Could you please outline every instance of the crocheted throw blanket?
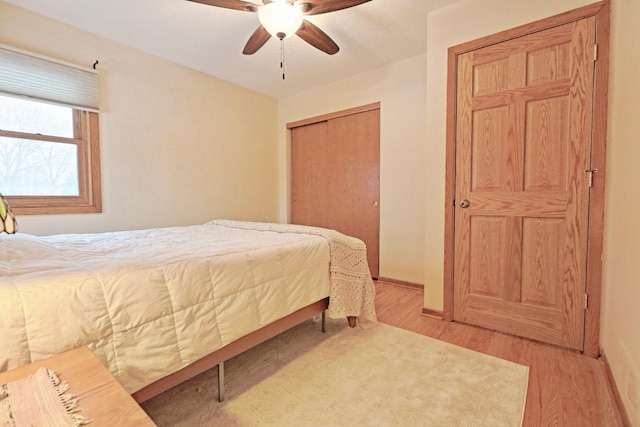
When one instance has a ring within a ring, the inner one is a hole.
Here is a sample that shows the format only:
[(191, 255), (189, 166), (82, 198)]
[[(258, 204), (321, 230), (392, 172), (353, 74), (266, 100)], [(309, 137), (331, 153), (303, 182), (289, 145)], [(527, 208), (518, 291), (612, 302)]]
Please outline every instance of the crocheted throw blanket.
[(250, 230), (270, 232), (306, 234), (320, 236), (328, 241), (330, 250), (330, 299), (328, 313), (331, 318), (341, 318), (349, 316), (357, 316), (360, 321), (376, 321), (376, 317), (374, 304), (375, 290), (367, 262), (366, 245), (360, 240), (329, 229), (299, 225), (221, 220), (214, 220), (209, 223), (220, 226)]

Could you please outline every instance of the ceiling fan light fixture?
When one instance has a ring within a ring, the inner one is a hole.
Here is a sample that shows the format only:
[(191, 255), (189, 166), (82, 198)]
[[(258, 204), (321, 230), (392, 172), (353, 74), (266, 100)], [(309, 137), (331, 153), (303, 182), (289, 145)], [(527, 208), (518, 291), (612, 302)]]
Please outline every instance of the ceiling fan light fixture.
[(261, 24), (267, 31), (270, 34), (281, 39), (293, 36), (303, 23), (303, 12), (300, 6), (291, 4), (286, 0), (276, 0), (272, 2), (261, 6), (258, 11), (258, 17)]

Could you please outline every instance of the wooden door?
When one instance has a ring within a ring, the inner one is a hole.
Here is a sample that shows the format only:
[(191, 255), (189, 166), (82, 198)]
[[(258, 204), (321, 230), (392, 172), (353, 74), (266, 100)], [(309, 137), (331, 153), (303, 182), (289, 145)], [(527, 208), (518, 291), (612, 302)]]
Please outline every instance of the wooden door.
[(332, 229), (361, 239), (367, 245), (367, 255), (370, 271), (373, 277), (377, 278), (379, 273), (379, 164), (380, 160), (379, 141), (379, 107), (361, 112), (335, 115), (328, 119), (291, 127), (291, 223), (318, 226)]
[(454, 298), (453, 319), (578, 350), (583, 350), (590, 174), (584, 171), (590, 169), (595, 22), (592, 17), (475, 50), (458, 56), (457, 71), (457, 102), (455, 156)]

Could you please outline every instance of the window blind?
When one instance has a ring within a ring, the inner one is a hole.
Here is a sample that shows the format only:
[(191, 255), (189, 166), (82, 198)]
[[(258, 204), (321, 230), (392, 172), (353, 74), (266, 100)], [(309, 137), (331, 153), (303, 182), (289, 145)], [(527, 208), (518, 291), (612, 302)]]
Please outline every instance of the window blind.
[(98, 112), (99, 108), (98, 85), (98, 73), (93, 70), (76, 67), (51, 59), (17, 50), (0, 44), (0, 93), (12, 96), (26, 97), (88, 111)]

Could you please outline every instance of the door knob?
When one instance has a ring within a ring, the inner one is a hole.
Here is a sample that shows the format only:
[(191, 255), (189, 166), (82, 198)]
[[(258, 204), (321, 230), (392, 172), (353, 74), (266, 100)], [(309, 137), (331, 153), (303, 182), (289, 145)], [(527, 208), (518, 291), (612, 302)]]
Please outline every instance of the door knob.
[(465, 199), (464, 198), (461, 202), (460, 200), (459, 206), (462, 208), (467, 208), (471, 205), (470, 204), (469, 200)]
[(373, 204), (373, 206), (378, 206), (379, 202), (378, 204), (378, 201), (374, 201)]

